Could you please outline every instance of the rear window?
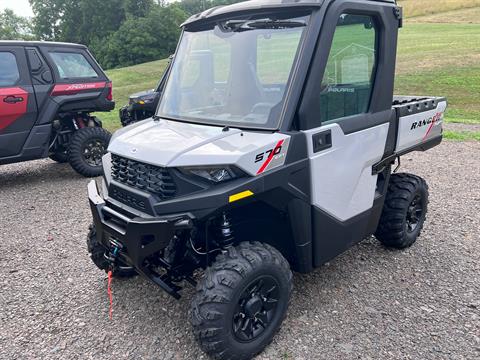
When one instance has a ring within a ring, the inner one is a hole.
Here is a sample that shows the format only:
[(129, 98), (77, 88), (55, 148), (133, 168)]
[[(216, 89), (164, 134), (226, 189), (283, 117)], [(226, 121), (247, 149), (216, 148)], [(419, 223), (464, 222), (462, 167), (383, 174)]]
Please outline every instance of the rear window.
[(62, 79), (77, 78), (87, 78), (98, 77), (98, 75), (94, 69), (87, 60), (83, 54), (78, 53), (56, 52), (51, 52), (50, 55), (55, 64)]
[(10, 52), (0, 52), (0, 86), (11, 86), (16, 84), (20, 78), (19, 70), (18, 67), (15, 55)]

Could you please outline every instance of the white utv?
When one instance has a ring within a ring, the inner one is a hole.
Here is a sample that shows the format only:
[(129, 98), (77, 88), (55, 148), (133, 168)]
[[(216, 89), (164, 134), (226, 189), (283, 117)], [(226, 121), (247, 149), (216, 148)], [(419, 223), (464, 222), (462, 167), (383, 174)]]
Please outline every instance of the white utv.
[(88, 247), (95, 265), (118, 276), (142, 275), (176, 298), (185, 282), (197, 285), (190, 314), (195, 336), (203, 350), (216, 359), (250, 359), (270, 343), (285, 317), (292, 289), (292, 270), (307, 274), (373, 233), (387, 247), (406, 248), (415, 242), (423, 226), (427, 211), (428, 191), (426, 182), (418, 176), (391, 172), (397, 158), (412, 151), (424, 151), (441, 143), (443, 115), (447, 105), (443, 97), (393, 97), (393, 90), (398, 30), (402, 22), (402, 12), (393, 0), (376, 1), (354, 0), (258, 0), (212, 9), (191, 18), (182, 25), (183, 31), (155, 117), (120, 130), (114, 135), (103, 161), (105, 171), (100, 194), (94, 181), (89, 184), (89, 197), (94, 221), (88, 237)]

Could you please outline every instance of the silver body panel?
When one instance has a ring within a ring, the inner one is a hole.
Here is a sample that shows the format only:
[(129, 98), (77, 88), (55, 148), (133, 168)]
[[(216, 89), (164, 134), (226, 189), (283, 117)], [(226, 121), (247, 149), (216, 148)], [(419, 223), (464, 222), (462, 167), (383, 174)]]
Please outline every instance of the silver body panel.
[[(283, 165), (285, 161), (290, 137), (284, 134), (268, 132), (246, 131), (232, 128), (227, 131), (220, 127), (187, 123), (165, 120), (156, 121), (149, 119), (120, 130), (114, 134), (108, 150), (110, 152), (137, 161), (161, 167), (181, 167), (204, 166), (234, 165), (251, 175), (256, 176), (263, 167), (262, 173)], [(269, 158), (271, 151), (276, 149), (281, 142), (281, 151)], [(257, 155), (264, 153), (262, 160), (258, 161)]]
[(441, 135), (442, 133), (442, 127), (445, 111), (447, 107), (447, 101), (438, 102), (436, 109), (402, 117), (399, 118), (399, 127), (396, 148), (396, 152), (400, 152), (407, 149)]
[[(374, 202), (377, 179), (378, 175), (372, 175), (372, 165), (381, 160), (384, 153), (388, 132), (389, 124), (387, 123), (371, 128), (346, 135), (338, 124), (332, 124), (304, 132), (307, 136), (311, 169), (311, 182), (312, 196), (311, 203), (337, 219), (341, 221), (345, 221), (372, 208)], [(316, 154), (313, 151), (312, 135), (319, 133), (330, 129), (332, 133), (332, 147)]]

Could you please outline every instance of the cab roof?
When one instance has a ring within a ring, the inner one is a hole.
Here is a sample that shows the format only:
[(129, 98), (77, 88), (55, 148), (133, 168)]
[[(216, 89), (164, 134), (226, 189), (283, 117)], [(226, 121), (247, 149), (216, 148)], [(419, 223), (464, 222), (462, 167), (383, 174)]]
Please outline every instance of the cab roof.
[(80, 48), (85, 49), (86, 47), (85, 45), (70, 43), (55, 42), (41, 41), (33, 41), (13, 40), (0, 40), (0, 46), (15, 46), (26, 47), (30, 46), (35, 47), (54, 47), (59, 48), (57, 47), (74, 48)]
[[(181, 25), (183, 27), (196, 23), (198, 23), (209, 20), (216, 17), (220, 17), (224, 15), (265, 9), (277, 9), (299, 7), (320, 7), (327, 0), (250, 0), (228, 5), (214, 7), (192, 16)], [(369, 0), (373, 1), (393, 3), (396, 3), (396, 0)]]

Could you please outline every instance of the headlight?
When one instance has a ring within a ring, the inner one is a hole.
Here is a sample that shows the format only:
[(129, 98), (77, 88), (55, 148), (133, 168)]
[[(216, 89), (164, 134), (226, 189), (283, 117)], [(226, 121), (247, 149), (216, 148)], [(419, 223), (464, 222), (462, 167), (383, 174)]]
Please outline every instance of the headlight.
[(156, 98), (156, 94), (150, 94), (152, 95), (147, 95), (135, 100), (135, 102), (141, 105), (152, 103), (154, 102)]
[(245, 175), (242, 171), (234, 167), (228, 166), (224, 166), (220, 167), (187, 167), (179, 169), (183, 174), (189, 175), (194, 175), (215, 183), (220, 183), (235, 179), (241, 177)]

